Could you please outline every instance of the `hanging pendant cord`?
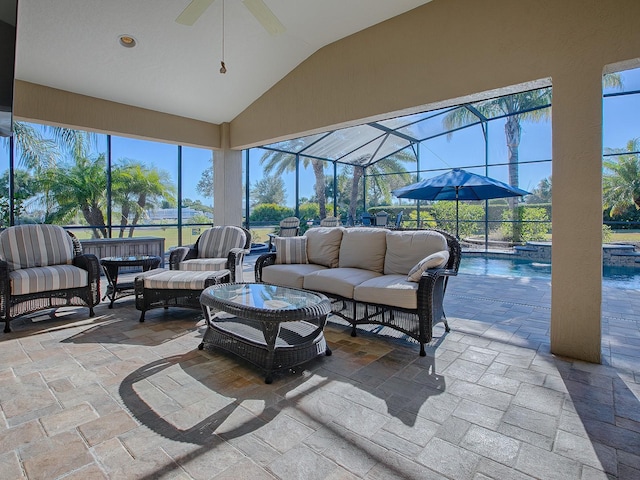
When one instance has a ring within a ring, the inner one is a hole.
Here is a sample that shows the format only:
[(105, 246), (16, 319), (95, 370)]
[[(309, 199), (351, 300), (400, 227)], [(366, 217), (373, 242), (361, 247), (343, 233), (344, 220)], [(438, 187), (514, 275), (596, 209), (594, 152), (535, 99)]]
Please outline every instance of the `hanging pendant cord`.
[(222, 3), (222, 56), (220, 72), (221, 74), (225, 74), (227, 71), (226, 66), (224, 61), (225, 41), (225, 0), (223, 0)]

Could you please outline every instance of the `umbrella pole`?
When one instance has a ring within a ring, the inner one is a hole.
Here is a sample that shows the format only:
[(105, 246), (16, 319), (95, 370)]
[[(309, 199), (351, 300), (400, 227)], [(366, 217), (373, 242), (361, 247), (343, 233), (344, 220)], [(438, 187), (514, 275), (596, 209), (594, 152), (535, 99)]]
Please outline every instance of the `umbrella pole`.
[(458, 193), (459, 187), (455, 186), (456, 200), (456, 238), (459, 239), (459, 202)]

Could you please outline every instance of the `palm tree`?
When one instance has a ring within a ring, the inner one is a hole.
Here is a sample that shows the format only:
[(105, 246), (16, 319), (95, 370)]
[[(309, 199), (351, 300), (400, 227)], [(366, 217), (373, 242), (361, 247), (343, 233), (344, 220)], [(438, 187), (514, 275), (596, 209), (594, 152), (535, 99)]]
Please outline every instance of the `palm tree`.
[[(128, 236), (132, 238), (135, 227), (147, 209), (157, 206), (159, 202), (167, 201), (171, 204), (176, 204), (175, 189), (168, 173), (155, 167), (151, 168), (136, 160), (126, 159), (121, 159), (112, 172), (112, 199), (115, 204), (119, 203), (121, 207), (120, 232), (119, 237), (123, 237), (127, 226), (129, 226)], [(133, 218), (129, 224), (129, 217), (133, 212)]]
[(605, 148), (605, 154), (619, 154), (616, 160), (609, 158), (603, 160), (604, 173), (603, 178), (603, 203), (605, 208), (610, 209), (610, 215), (611, 217), (623, 214), (627, 207), (634, 203), (636, 209), (640, 209), (640, 155), (636, 153), (630, 153), (640, 151), (640, 138), (635, 138), (628, 141), (625, 149), (617, 149)]
[(107, 232), (105, 221), (104, 208), (106, 204), (105, 194), (107, 181), (106, 174), (106, 161), (104, 153), (93, 158), (85, 156), (76, 156), (70, 164), (64, 164), (47, 170), (42, 177), (41, 181), (46, 191), (50, 192), (56, 206), (46, 213), (45, 223), (69, 223), (78, 213), (82, 214), (87, 224), (91, 226), (94, 238), (107, 237)]
[[(502, 116), (506, 116), (504, 129), (508, 151), (509, 177), (509, 184), (518, 188), (519, 182), (518, 153), (521, 137), (521, 122), (525, 120), (535, 122), (547, 121), (551, 114), (551, 108), (541, 108), (551, 104), (552, 96), (552, 91), (551, 87), (539, 89), (501, 97), (471, 105), (465, 105), (452, 111), (443, 118), (443, 127), (450, 131), (447, 138), (451, 138), (453, 130), (483, 120), (477, 115), (476, 111), (486, 119)], [(509, 202), (511, 208), (515, 207), (517, 200), (514, 196)]]
[[(280, 176), (286, 172), (294, 172), (296, 168), (296, 156), (292, 154), (279, 151), (265, 151), (260, 160), (260, 164), (264, 164), (264, 172), (268, 175), (273, 172), (276, 176)], [(307, 168), (311, 165), (315, 178), (315, 183), (314, 188), (319, 207), (320, 217), (325, 218), (326, 214), (325, 176), (324, 171), (325, 162), (323, 160), (308, 158), (310, 157), (301, 157), (303, 167)], [(291, 146), (295, 147), (296, 141), (292, 140)]]
[[(60, 158), (62, 153), (69, 153), (73, 157), (86, 156), (97, 141), (97, 134), (67, 128), (51, 126), (42, 126), (42, 132), (26, 122), (14, 122), (14, 136), (19, 162), (28, 169), (38, 169), (43, 170), (51, 166), (55, 166), (56, 161)], [(49, 133), (52, 138), (45, 138), (44, 133)]]
[(364, 155), (353, 160), (352, 165), (353, 170), (352, 177), (350, 197), (348, 219), (355, 221), (357, 209), (357, 202), (360, 190), (359, 188), (360, 180), (364, 175), (366, 170), (367, 175), (373, 178), (381, 192), (384, 194), (390, 190), (388, 182), (385, 182), (382, 175), (391, 173), (405, 175), (408, 182), (410, 175), (406, 170), (402, 164), (416, 161), (415, 156), (406, 149), (405, 149), (370, 165), (368, 165), (370, 158), (369, 154)]
[[(552, 87), (547, 87), (539, 89), (505, 96), (474, 104), (467, 104), (453, 110), (443, 118), (443, 127), (450, 131), (447, 138), (451, 138), (453, 130), (482, 120), (477, 113), (488, 119), (506, 116), (505, 127), (505, 137), (508, 150), (509, 185), (519, 187), (519, 148), (521, 137), (521, 122), (525, 120), (533, 122), (540, 122), (549, 120), (551, 113), (551, 108), (542, 108), (552, 103)], [(603, 87), (622, 88), (622, 78), (617, 74), (608, 74), (603, 76)], [(517, 221), (516, 215), (517, 197), (508, 198), (509, 207), (512, 212), (512, 220)], [(514, 240), (519, 240), (518, 224), (514, 223)]]
[[(45, 219), (58, 218), (61, 212), (56, 207), (53, 193), (47, 189), (53, 176), (51, 172), (55, 172), (64, 154), (68, 153), (74, 159), (86, 158), (89, 153), (91, 146), (96, 144), (97, 136), (96, 134), (61, 127), (47, 126), (36, 127), (24, 122), (14, 122), (14, 137), (18, 161), (18, 165), (32, 171), (31, 173), (36, 182), (40, 184), (40, 191), (32, 191), (31, 196), (36, 197), (35, 204), (42, 204), (45, 214)], [(16, 190), (24, 188), (18, 179), (17, 168), (14, 174), (16, 178)], [(44, 134), (50, 134), (51, 138), (47, 138)], [(7, 147), (10, 142), (6, 142)]]

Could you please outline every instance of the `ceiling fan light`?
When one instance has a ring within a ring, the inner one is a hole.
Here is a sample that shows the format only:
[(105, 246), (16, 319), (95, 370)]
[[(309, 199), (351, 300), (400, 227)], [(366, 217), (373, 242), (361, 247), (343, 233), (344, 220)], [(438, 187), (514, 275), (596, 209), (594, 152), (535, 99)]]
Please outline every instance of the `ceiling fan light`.
[(118, 37), (120, 45), (126, 48), (131, 48), (136, 47), (137, 43), (136, 39), (132, 36), (131, 35), (123, 34)]

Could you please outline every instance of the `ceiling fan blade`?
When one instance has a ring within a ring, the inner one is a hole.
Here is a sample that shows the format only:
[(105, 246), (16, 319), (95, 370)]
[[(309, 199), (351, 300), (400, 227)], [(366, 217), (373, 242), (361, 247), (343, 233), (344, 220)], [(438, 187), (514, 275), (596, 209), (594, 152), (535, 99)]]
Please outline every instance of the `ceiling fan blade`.
[(191, 2), (182, 12), (175, 20), (177, 23), (189, 26), (192, 26), (198, 19), (209, 7), (215, 0), (192, 0)]
[(243, 2), (246, 7), (254, 16), (265, 29), (269, 33), (273, 35), (277, 35), (285, 32), (287, 30), (284, 26), (264, 2), (263, 0), (243, 0)]

